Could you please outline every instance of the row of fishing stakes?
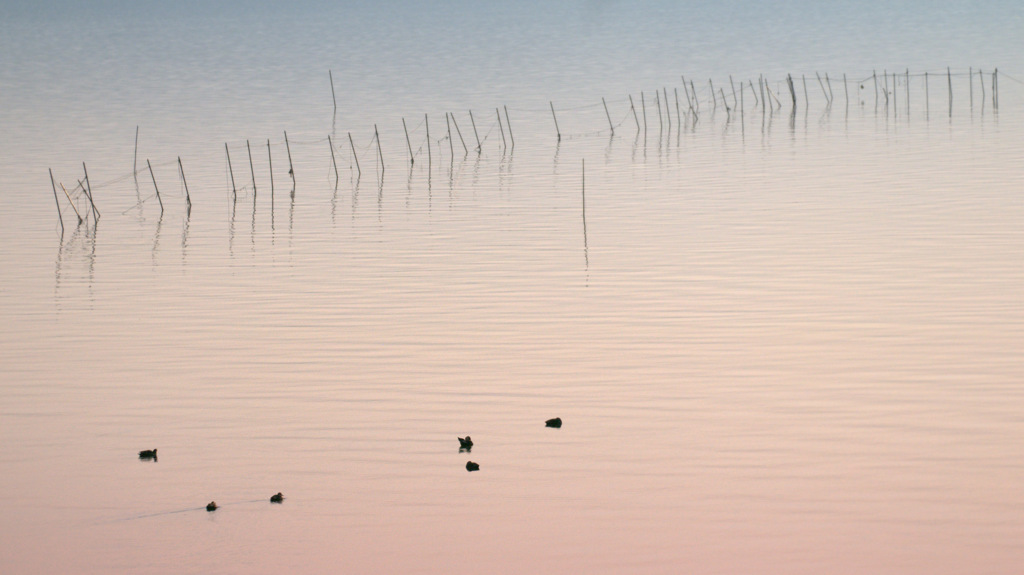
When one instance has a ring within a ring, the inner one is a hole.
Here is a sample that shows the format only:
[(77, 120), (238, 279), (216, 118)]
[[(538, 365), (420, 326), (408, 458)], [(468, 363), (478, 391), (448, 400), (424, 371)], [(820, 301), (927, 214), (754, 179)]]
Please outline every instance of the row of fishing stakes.
[[(62, 182), (60, 185), (65, 196), (68, 200), (78, 219), (78, 225), (87, 224), (89, 215), (92, 214), (95, 226), (100, 218), (100, 214), (94, 202), (90, 183), (86, 166), (83, 161), (83, 167), (84, 181), (79, 179), (76, 187), (69, 192)], [(78, 210), (70, 194), (76, 193), (80, 188), (83, 194), (87, 199), (89, 203), (89, 208), (84, 218)], [(59, 197), (56, 190), (57, 184), (50, 168), (49, 173), (61, 228), (61, 237), (63, 238), (65, 228), (63, 222), (62, 212), (60, 205)]]
[[(752, 79), (736, 84), (730, 75), (729, 82), (732, 99), (731, 106), (723, 87), (716, 90), (712, 79), (708, 79), (707, 98), (713, 116), (720, 100), (729, 118), (736, 109), (742, 115), (745, 110), (745, 92), (749, 91), (754, 99), (754, 108), (761, 108), (762, 115), (782, 109), (783, 104), (768, 78), (762, 74), (755, 89)], [(880, 78), (876, 71), (869, 77), (854, 84), (864, 91), (868, 79), (873, 83), (876, 109), (881, 105), (898, 113), (897, 87), (902, 79), (905, 90), (905, 110), (910, 111), (912, 78), (922, 78), (924, 87), (926, 114), (930, 109), (930, 73), (913, 74), (907, 69), (902, 74), (883, 72)], [(79, 224), (87, 223), (90, 213), (95, 223), (101, 216), (93, 200), (93, 193), (86, 168), (83, 162), (84, 177), (70, 191), (60, 182), (62, 191), (75, 213)], [(677, 87), (673, 88), (677, 129), (682, 129), (684, 118), (694, 125), (700, 120), (701, 99), (693, 81), (680, 76), (686, 102), (684, 115)], [(667, 87), (655, 91), (654, 102), (657, 110), (660, 135), (666, 123), (670, 132), (672, 128), (670, 99)], [(504, 151), (514, 150), (515, 144), (507, 106), (494, 108)], [(645, 142), (648, 128), (645, 92), (640, 91), (641, 110), (637, 111), (633, 96), (628, 94), (629, 110), (635, 121), (638, 136), (642, 131)], [(454, 114), (445, 113), (450, 155), (454, 161), (454, 135), (458, 136), (466, 156), (469, 149)], [(985, 85), (986, 73), (972, 68), (968, 71), (970, 107), (974, 108), (974, 77), (976, 71), (983, 107), (988, 96)], [(832, 106), (835, 97), (830, 76), (814, 72), (828, 109)], [(791, 101), (791, 114), (795, 115), (799, 103), (793, 75), (786, 75), (785, 82)], [(998, 112), (998, 68), (989, 73), (992, 108)], [(58, 184), (50, 169), (50, 178), (63, 238), (64, 226)], [(291, 197), (295, 197), (296, 181), (288, 134), (283, 132), (292, 183)], [(237, 200), (238, 187), (235, 178), (228, 143), (224, 143), (231, 183), (233, 201)], [(380, 167), (379, 178), (383, 179), (385, 164), (378, 128), (375, 123), (373, 140), (376, 144)], [(948, 114), (953, 117), (953, 72), (947, 67)], [(178, 156), (177, 167), (185, 190), (187, 211), (190, 215), (192, 205), (182, 163)], [(424, 114), (428, 167), (432, 166), (432, 145), (429, 129), (429, 117)], [(480, 154), (483, 148), (473, 113), (470, 109), (468, 113), (476, 143), (475, 151)], [(406, 121), (402, 118), (410, 165), (415, 165), (415, 156)], [(255, 203), (257, 189), (251, 145), (246, 141)], [(147, 158), (146, 162), (162, 214), (164, 207), (151, 163)], [(336, 187), (340, 179), (332, 136), (328, 136)], [(549, 102), (557, 140), (561, 142), (562, 134), (553, 100)], [(72, 197), (80, 191), (89, 203), (84, 217)], [(348, 137), (358, 178), (362, 173), (353, 138), (350, 131)], [(137, 125), (132, 173), (138, 186), (137, 169), (139, 129)], [(601, 101), (612, 136), (617, 126), (613, 123), (606, 99), (602, 96)], [(800, 76), (806, 109), (811, 105), (806, 76)], [(271, 183), (271, 200), (273, 204), (274, 187), (270, 139), (267, 143)], [(843, 74), (843, 91), (848, 110), (850, 100), (847, 76)], [(329, 72), (335, 115), (337, 107), (332, 71)]]

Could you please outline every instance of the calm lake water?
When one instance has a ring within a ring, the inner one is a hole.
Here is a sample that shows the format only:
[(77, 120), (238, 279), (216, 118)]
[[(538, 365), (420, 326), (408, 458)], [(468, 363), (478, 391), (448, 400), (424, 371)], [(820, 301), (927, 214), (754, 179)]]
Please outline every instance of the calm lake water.
[[(4, 573), (886, 573), (1017, 573), (1024, 562), (1024, 91), (1024, 7), (1015, 2), (710, 3), (589, 1), (560, 3), (216, 3), (5, 3), (0, 9), (0, 202), (0, 570)], [(89, 203), (77, 188), (84, 161), (101, 219), (80, 224), (61, 188), (62, 235), (48, 169), (85, 216)], [(781, 105), (764, 110), (761, 75)], [(991, 99), (994, 67), (1000, 68), (998, 110)], [(476, 441), (471, 453), (459, 453), (457, 435)], [(160, 460), (141, 461), (137, 451), (153, 447)], [(795, 77), (796, 112), (784, 79)]]

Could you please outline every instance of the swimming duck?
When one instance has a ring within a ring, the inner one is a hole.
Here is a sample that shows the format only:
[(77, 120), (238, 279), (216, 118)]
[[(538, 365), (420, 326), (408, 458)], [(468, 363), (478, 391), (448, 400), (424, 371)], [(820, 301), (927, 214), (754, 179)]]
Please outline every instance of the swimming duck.
[(473, 446), (473, 442), (468, 434), (465, 438), (458, 437), (461, 449), (471, 449)]
[(560, 428), (562, 424), (562, 420), (559, 418), (554, 418), (546, 421), (546, 427)]
[(218, 507), (218, 505), (214, 502), (216, 501), (212, 501), (206, 505), (206, 510), (209, 512), (215, 511)]
[(282, 503), (284, 498), (283, 498), (283, 493), (279, 492), (278, 493), (270, 497), (270, 502), (275, 503)]
[(479, 464), (476, 463), (471, 461), (468, 461), (466, 465), (466, 469), (470, 472), (479, 470)]
[(153, 449), (151, 450), (144, 450), (139, 452), (139, 459), (157, 459), (157, 449)]

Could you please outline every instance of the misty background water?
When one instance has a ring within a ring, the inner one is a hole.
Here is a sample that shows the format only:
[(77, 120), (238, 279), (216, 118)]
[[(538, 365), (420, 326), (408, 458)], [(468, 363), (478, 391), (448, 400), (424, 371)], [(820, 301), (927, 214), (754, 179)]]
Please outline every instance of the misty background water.
[[(0, 460), (1, 568), (6, 573), (452, 572), (533, 572), (1013, 573), (1022, 560), (1024, 273), (1021, 188), (1023, 9), (1011, 2), (791, 3), (315, 3), (12, 3), (0, 9)], [(71, 189), (81, 177), (85, 161), (102, 219), (77, 228), (65, 199), (62, 237), (47, 170)], [(767, 115), (744, 92), (743, 114), (710, 109), (709, 77), (732, 103), (730, 80), (756, 82), (766, 75), (784, 106)], [(680, 74), (693, 81), (701, 101), (700, 121), (657, 126), (655, 106), (683, 96)], [(891, 105), (877, 105), (872, 73), (912, 73), (911, 84), (898, 83)], [(516, 147), (503, 146), (495, 108), (506, 108)], [(447, 138), (446, 111), (453, 113), (469, 149)], [(629, 110), (644, 92), (647, 137)], [(797, 77), (798, 109), (791, 115), (785, 74)], [(834, 99), (829, 107), (814, 72), (829, 73)], [(999, 66), (999, 111), (992, 108), (990, 73)], [(177, 158), (181, 157), (193, 206), (187, 213)], [(164, 204), (162, 215), (145, 160), (150, 159)], [(472, 454), (458, 453), (457, 435), (475, 439)], [(137, 451), (156, 447), (159, 462), (138, 461)], [(238, 190), (233, 194), (224, 144), (228, 143)], [(949, 114), (946, 67), (953, 73), (953, 107)], [(484, 145), (475, 153), (469, 109)], [(296, 169), (292, 191), (284, 131)], [(140, 173), (132, 177), (136, 125)], [(416, 159), (409, 167), (403, 117)], [(556, 431), (542, 424), (557, 415), (566, 423)], [(380, 131), (383, 179), (373, 136)], [(558, 112), (559, 143), (548, 103)], [(361, 162), (358, 178), (348, 134)]]

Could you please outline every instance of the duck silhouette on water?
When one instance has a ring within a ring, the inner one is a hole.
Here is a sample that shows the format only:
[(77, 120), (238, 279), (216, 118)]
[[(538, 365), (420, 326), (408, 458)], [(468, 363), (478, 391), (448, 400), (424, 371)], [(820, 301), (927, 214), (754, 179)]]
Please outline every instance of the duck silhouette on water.
[(559, 428), (562, 426), (562, 421), (560, 417), (555, 417), (557, 418), (550, 419), (545, 422), (546, 427)]
[(206, 505), (206, 509), (208, 512), (212, 512), (219, 508), (215, 501), (212, 501)]
[(470, 451), (474, 444), (470, 437), (468, 434), (465, 438), (459, 437), (460, 447), (460, 452), (464, 450), (465, 451)]
[(153, 448), (155, 449), (149, 450), (144, 450), (139, 452), (139, 458), (143, 460), (152, 460), (157, 461), (157, 449)]
[(479, 464), (476, 463), (471, 461), (468, 461), (466, 465), (466, 469), (470, 472), (479, 470), (480, 468)]
[(270, 497), (270, 502), (273, 503), (282, 503), (284, 498), (282, 493), (278, 491), (278, 493)]

